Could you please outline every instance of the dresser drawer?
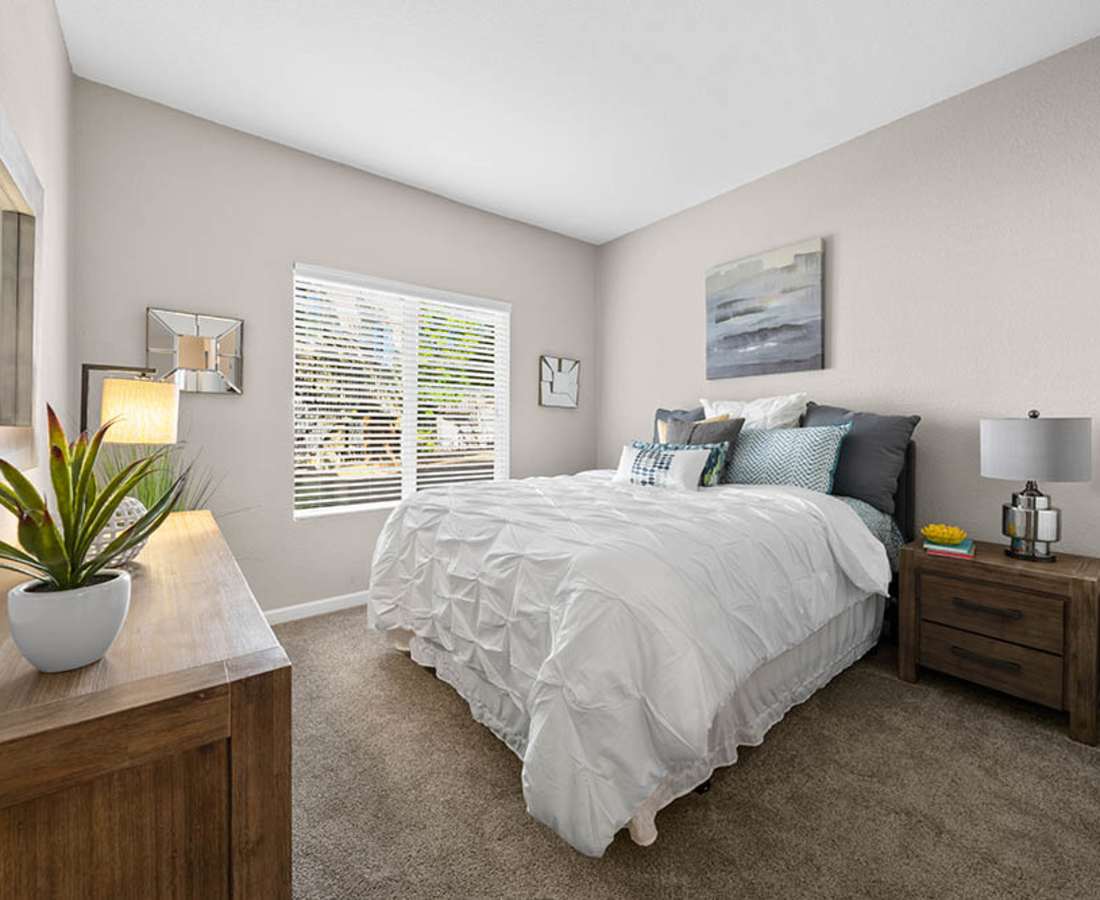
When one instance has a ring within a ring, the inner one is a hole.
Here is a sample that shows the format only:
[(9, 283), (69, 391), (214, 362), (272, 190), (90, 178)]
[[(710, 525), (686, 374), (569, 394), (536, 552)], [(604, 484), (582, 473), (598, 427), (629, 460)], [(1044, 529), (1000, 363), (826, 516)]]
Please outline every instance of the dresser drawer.
[(921, 625), (919, 660), (922, 665), (1029, 700), (1059, 709), (1063, 708), (1063, 662), (1062, 657), (925, 621)]
[(1063, 601), (1055, 597), (1037, 596), (1008, 588), (923, 573), (920, 579), (920, 614), (922, 619), (1061, 655), (1064, 641)]

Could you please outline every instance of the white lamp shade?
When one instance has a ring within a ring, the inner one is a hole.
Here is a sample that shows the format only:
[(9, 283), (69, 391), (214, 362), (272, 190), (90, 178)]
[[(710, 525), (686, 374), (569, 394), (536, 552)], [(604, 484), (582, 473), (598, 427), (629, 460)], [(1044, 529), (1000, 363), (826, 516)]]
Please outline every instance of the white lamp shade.
[(105, 423), (112, 419), (116, 420), (105, 436), (105, 442), (124, 444), (171, 444), (177, 442), (178, 410), (178, 388), (175, 383), (137, 379), (123, 379), (109, 378), (104, 380), (102, 388), (101, 422)]
[(1092, 479), (1091, 438), (1091, 418), (1051, 418), (1032, 418), (981, 419), (981, 475), (990, 478), (1023, 481), (1084, 482)]

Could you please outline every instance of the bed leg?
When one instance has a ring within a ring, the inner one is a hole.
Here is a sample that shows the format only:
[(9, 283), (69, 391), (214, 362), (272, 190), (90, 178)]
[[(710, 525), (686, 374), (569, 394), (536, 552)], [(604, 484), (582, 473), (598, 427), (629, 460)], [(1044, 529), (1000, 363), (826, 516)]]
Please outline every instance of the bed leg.
[(633, 819), (628, 824), (629, 835), (632, 841), (639, 846), (646, 847), (650, 846), (656, 841), (657, 835), (657, 830), (654, 822), (650, 817), (643, 820)]
[(400, 629), (394, 629), (389, 634), (391, 645), (395, 650), (406, 655), (410, 655), (410, 651), (409, 642), (414, 635), (413, 632)]
[(702, 795), (707, 793), (711, 790), (712, 782), (710, 778), (708, 779), (693, 789), (696, 794)]

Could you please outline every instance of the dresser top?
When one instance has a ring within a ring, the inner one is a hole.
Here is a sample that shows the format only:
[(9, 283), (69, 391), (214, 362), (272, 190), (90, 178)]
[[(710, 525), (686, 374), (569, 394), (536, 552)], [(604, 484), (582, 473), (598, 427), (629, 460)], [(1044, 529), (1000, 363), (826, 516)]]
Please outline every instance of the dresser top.
[(1077, 579), (1094, 581), (1100, 579), (1100, 559), (1055, 551), (1057, 557), (1054, 562), (1039, 562), (1016, 559), (1005, 554), (1005, 544), (975, 541), (975, 555), (973, 559), (952, 559), (929, 554), (924, 551), (922, 539), (906, 544), (904, 550), (917, 558), (922, 569), (933, 569), (949, 575), (957, 567), (966, 567), (972, 571), (980, 570), (988, 576), (1003, 578), (1023, 578), (1044, 581), (1063, 581)]
[(131, 571), (133, 592), (125, 626), (103, 660), (73, 672), (41, 674), (24, 659), (11, 639), (5, 602), (0, 603), (0, 742), (213, 686), (289, 664), (211, 514), (206, 511), (174, 512), (152, 537)]

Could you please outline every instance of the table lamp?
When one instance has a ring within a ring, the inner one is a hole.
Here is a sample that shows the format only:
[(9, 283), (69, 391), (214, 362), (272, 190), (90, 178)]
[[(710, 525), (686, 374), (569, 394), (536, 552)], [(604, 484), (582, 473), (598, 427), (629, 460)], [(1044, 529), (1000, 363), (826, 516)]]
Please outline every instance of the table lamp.
[(115, 421), (107, 435), (105, 442), (119, 444), (173, 444), (177, 442), (179, 390), (175, 383), (156, 380), (147, 376), (155, 372), (152, 368), (98, 364), (83, 364), (82, 369), (80, 412), (80, 429), (85, 432), (88, 427), (89, 385), (90, 373), (94, 371), (133, 373), (139, 377), (103, 379), (100, 422)]
[(178, 386), (173, 382), (164, 382), (138, 378), (134, 379), (106, 378), (102, 384), (101, 422), (115, 420), (105, 439), (108, 443), (125, 444), (174, 444), (177, 440), (178, 412)]
[(1092, 479), (1091, 450), (1091, 419), (1086, 417), (1068, 418), (1041, 418), (1038, 410), (1030, 410), (1026, 418), (982, 419), (980, 425), (981, 449), (981, 476), (989, 478), (1025, 481), (1023, 490), (1013, 493), (1011, 502), (1002, 506), (1002, 532), (1011, 540), (1005, 554), (1018, 559), (1053, 562), (1057, 557), (1051, 553), (1051, 545), (1060, 539), (1060, 510), (1052, 506), (1051, 498), (1039, 489), (1038, 480), (1061, 482), (1086, 482)]

